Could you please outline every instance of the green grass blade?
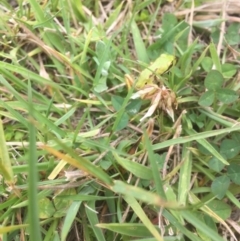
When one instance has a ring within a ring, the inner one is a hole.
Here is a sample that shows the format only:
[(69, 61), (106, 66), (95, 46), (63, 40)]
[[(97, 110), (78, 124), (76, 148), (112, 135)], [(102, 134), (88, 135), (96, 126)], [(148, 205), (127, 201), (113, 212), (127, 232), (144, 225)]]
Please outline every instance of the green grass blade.
[(189, 211), (181, 211), (181, 215), (190, 223), (197, 228), (207, 235), (211, 240), (216, 241), (222, 241), (226, 240), (224, 239), (212, 229), (208, 227), (208, 225), (202, 222), (197, 216), (198, 215), (193, 214), (193, 212)]
[[(102, 224), (97, 224), (97, 227), (108, 229), (116, 233), (118, 233), (132, 237), (149, 237), (151, 236), (151, 232), (149, 230), (145, 225), (136, 223), (113, 223), (109, 224), (105, 223), (100, 223)], [(158, 232), (160, 231), (159, 229)]]
[(91, 201), (90, 203), (89, 201), (85, 207), (85, 211), (87, 215), (89, 221), (92, 229), (95, 234), (97, 241), (106, 241), (102, 231), (99, 227), (95, 226), (99, 223), (99, 220), (97, 214), (95, 210), (95, 201)]
[(68, 234), (69, 233), (74, 220), (79, 210), (80, 206), (82, 202), (83, 201), (74, 201), (71, 205), (66, 214), (63, 224), (61, 232), (61, 240), (66, 240), (66, 238)]
[(161, 198), (166, 199), (166, 195), (163, 187), (163, 183), (161, 179), (158, 166), (156, 160), (153, 150), (152, 146), (148, 137), (146, 133), (145, 132), (144, 138), (146, 149), (148, 154), (148, 158), (151, 166), (152, 172), (153, 177), (155, 185), (156, 185), (156, 189), (157, 193)]
[(60, 152), (48, 146), (44, 146), (43, 149), (47, 150), (50, 153), (63, 160), (64, 160), (73, 166), (74, 166), (95, 177), (102, 181), (107, 185), (111, 186), (112, 184), (112, 180), (102, 169), (97, 166), (96, 166), (89, 161), (85, 158), (82, 157), (75, 154), (74, 153), (71, 148), (68, 147), (59, 141), (60, 140), (55, 139), (55, 140), (59, 145), (63, 147), (63, 148), (67, 153), (72, 154), (74, 158), (70, 157), (69, 155), (63, 154)]
[(175, 227), (179, 230), (180, 230), (181, 233), (185, 235), (192, 241), (202, 241), (202, 239), (201, 239), (195, 235), (195, 234), (188, 230), (189, 229), (185, 227), (184, 224), (181, 224), (168, 210), (164, 209), (163, 212), (163, 216)]
[(116, 153), (113, 153), (114, 156), (117, 162), (125, 169), (132, 173), (136, 176), (142, 179), (151, 180), (153, 177), (151, 169), (136, 162), (133, 162), (127, 159), (119, 157)]
[(186, 148), (189, 147), (189, 143), (183, 145), (182, 156), (183, 164), (180, 169), (179, 179), (178, 186), (178, 200), (179, 204), (185, 206), (187, 201), (188, 195), (190, 188), (191, 177), (192, 165), (192, 157), (191, 152)]
[(170, 202), (166, 201), (156, 194), (145, 190), (141, 188), (129, 185), (121, 181), (115, 180), (114, 183), (113, 187), (112, 185), (112, 190), (117, 193), (122, 194), (133, 197), (146, 203), (155, 205), (161, 207), (165, 207), (172, 208), (176, 209), (181, 208), (178, 204), (174, 202)]
[[(219, 160), (225, 164), (225, 165), (229, 165), (229, 164), (219, 152), (205, 139), (196, 139), (196, 141), (204, 147), (214, 156)], [(191, 137), (191, 135), (195, 135), (198, 133), (192, 129), (191, 130), (186, 128), (186, 130), (185, 130)]]
[(236, 126), (235, 126), (228, 128), (216, 130), (203, 132), (201, 133), (196, 133), (190, 136), (179, 137), (179, 138), (169, 140), (153, 145), (153, 150), (159, 150), (172, 145), (181, 144), (197, 140), (205, 139), (211, 137), (223, 134), (225, 134), (240, 130), (240, 125)]
[(10, 158), (9, 157), (8, 151), (5, 139), (5, 136), (3, 128), (2, 120), (0, 118), (0, 167), (1, 173), (3, 177), (9, 185), (13, 185), (14, 184), (14, 180), (12, 167)]
[(36, 145), (36, 132), (34, 124), (32, 122), (34, 119), (32, 102), (31, 85), (29, 80), (29, 118), (30, 116), (29, 123), (29, 158), (28, 163), (29, 167), (28, 176), (28, 196), (29, 204), (28, 202), (29, 220), (30, 240), (38, 241), (42, 240), (41, 236), (39, 218), (39, 211), (37, 194), (38, 194), (37, 188), (38, 176), (37, 162)]
[(129, 204), (134, 211), (135, 213), (140, 219), (146, 227), (158, 241), (163, 241), (163, 239), (159, 233), (159, 232), (154, 226), (149, 219), (142, 208), (139, 204), (134, 197), (127, 195), (124, 196), (125, 201)]
[(133, 37), (133, 39), (137, 55), (138, 60), (144, 62), (144, 63), (148, 63), (150, 62), (148, 56), (146, 48), (141, 36), (140, 31), (135, 21), (133, 20), (132, 19), (131, 26), (131, 30)]

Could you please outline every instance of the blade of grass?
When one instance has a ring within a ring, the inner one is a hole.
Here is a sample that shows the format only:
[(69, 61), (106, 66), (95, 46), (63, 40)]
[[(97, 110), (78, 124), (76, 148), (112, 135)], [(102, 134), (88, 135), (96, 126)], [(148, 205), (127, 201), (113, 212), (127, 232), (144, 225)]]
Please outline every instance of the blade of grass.
[(150, 62), (148, 57), (147, 50), (146, 51), (145, 45), (142, 39), (142, 35), (141, 37), (140, 31), (136, 23), (133, 18), (131, 25), (131, 31), (133, 36), (134, 46), (135, 44), (135, 49), (137, 54), (137, 58), (138, 60), (143, 62), (148, 63)]
[[(225, 165), (229, 165), (229, 164), (225, 159), (206, 139), (196, 139), (196, 141), (204, 147), (214, 156), (219, 160), (225, 164)], [(191, 130), (186, 128), (185, 131), (191, 136), (197, 134), (197, 132), (192, 129)]]
[(179, 138), (168, 140), (161, 143), (155, 144), (153, 146), (153, 150), (159, 150), (172, 145), (185, 143), (190, 142), (196, 140), (206, 139), (207, 138), (223, 134), (228, 134), (235, 131), (239, 131), (240, 129), (240, 125), (236, 126), (231, 126), (233, 127), (218, 130), (208, 131), (200, 133), (196, 133), (190, 136), (179, 137)]
[(195, 235), (195, 234), (190, 231), (174, 217), (168, 210), (164, 209), (163, 212), (163, 216), (175, 227), (180, 230), (181, 233), (187, 236), (190, 240), (195, 241), (202, 241), (202, 239), (201, 239)]
[(0, 118), (0, 167), (1, 173), (3, 177), (9, 185), (13, 185), (14, 183), (14, 179), (12, 167), (10, 158), (9, 157), (8, 151), (5, 138), (2, 121)]
[[(45, 28), (52, 28), (58, 30), (58, 29), (54, 23), (52, 18), (48, 20), (52, 20), (51, 21), (47, 21), (48, 19), (49, 18), (47, 14), (45, 13), (36, 0), (29, 0), (29, 2), (33, 9), (36, 17), (37, 22), (38, 25), (44, 23), (45, 23)], [(46, 37), (44, 35), (44, 39), (46, 43), (50, 44), (50, 43), (54, 46), (59, 50), (63, 51), (64, 50), (63, 45), (59, 39), (59, 37), (57, 34), (46, 31), (45, 33)]]
[(56, 142), (61, 146), (62, 146), (65, 151), (70, 154), (73, 154), (74, 159), (68, 155), (62, 153), (48, 146), (47, 145), (41, 147), (46, 150), (50, 153), (54, 155), (62, 160), (64, 160), (73, 166), (74, 166), (84, 171), (97, 178), (103, 182), (107, 185), (112, 185), (112, 179), (100, 168), (94, 165), (86, 159), (82, 157), (75, 154), (74, 153), (71, 149), (59, 141), (60, 140), (55, 139)]
[(152, 172), (153, 177), (155, 185), (156, 185), (156, 191), (158, 195), (162, 198), (166, 200), (166, 195), (163, 187), (163, 183), (161, 179), (158, 167), (151, 143), (148, 136), (147, 135), (145, 131), (144, 136), (144, 140), (146, 148), (148, 154), (148, 158), (151, 166)]
[[(53, 88), (57, 91), (61, 91), (63, 93), (69, 94), (69, 91), (65, 88), (60, 85), (42, 77), (38, 74), (33, 72), (26, 68), (19, 66), (15, 66), (15, 65), (3, 62), (0, 62), (0, 70), (2, 73), (6, 73), (6, 71), (11, 71), (9, 72), (17, 73), (28, 79), (30, 79), (35, 82), (39, 84), (47, 86), (51, 86)], [(20, 79), (14, 78), (15, 82), (22, 88), (20, 89), (27, 89), (27, 85), (22, 81), (18, 80)], [(38, 92), (33, 90), (34, 95), (35, 94), (39, 94)], [(45, 98), (42, 94), (41, 97), (42, 99), (43, 97), (46, 101), (46, 96)]]
[(66, 240), (67, 236), (70, 231), (71, 227), (78, 212), (81, 204), (82, 204), (82, 201), (74, 201), (71, 205), (69, 209), (68, 209), (66, 214), (65, 217), (62, 227), (61, 232), (61, 240)]
[(151, 169), (136, 162), (133, 162), (127, 159), (119, 157), (116, 153), (113, 152), (113, 154), (116, 160), (122, 167), (130, 172), (136, 176), (142, 179), (151, 180), (153, 177)]
[(38, 174), (37, 162), (36, 147), (36, 132), (34, 124), (32, 122), (34, 118), (33, 110), (32, 97), (31, 89), (32, 89), (30, 81), (29, 82), (28, 92), (29, 110), (29, 115), (30, 119), (29, 122), (29, 158), (28, 163), (29, 167), (28, 174), (28, 196), (29, 204), (28, 202), (29, 220), (30, 240), (39, 241), (43, 240), (42, 239), (40, 230), (39, 213), (38, 200), (37, 196), (38, 192), (37, 190)]
[(0, 230), (0, 234), (8, 233), (13, 231), (15, 230), (22, 229), (28, 227), (28, 225), (26, 224), (23, 224), (19, 225), (13, 225), (5, 227), (2, 227), (1, 225)]
[[(39, 122), (40, 123), (44, 124), (49, 128), (50, 128), (58, 134), (58, 135), (63, 136), (65, 135), (65, 132), (61, 129), (59, 128), (54, 124), (47, 118), (45, 117), (39, 112), (33, 109), (35, 108), (31, 107), (32, 109), (33, 112), (34, 110), (35, 117)], [(14, 94), (14, 97), (19, 100), (18, 101), (22, 103), (22, 105), (26, 108), (24, 109), (28, 109), (31, 104), (25, 101), (21, 96), (5, 79), (0, 76), (0, 80), (3, 85), (9, 89), (12, 94)]]
[[(147, 237), (151, 236), (151, 232), (148, 230), (146, 226), (142, 224), (130, 223), (111, 223), (109, 224), (105, 223), (104, 223), (97, 224), (97, 228), (98, 227), (110, 230), (116, 233), (118, 233), (132, 237)], [(158, 232), (160, 231), (159, 229)]]
[(98, 218), (97, 213), (95, 210), (95, 201), (91, 201), (90, 203), (89, 201), (85, 207), (85, 211), (86, 213), (92, 229), (95, 234), (95, 238), (96, 237), (98, 241), (105, 241), (105, 238), (102, 231), (99, 227), (96, 226), (99, 222)]
[(207, 235), (211, 240), (216, 241), (224, 241), (224, 239), (206, 224), (201, 221), (197, 216), (198, 215), (193, 214), (193, 212), (184, 210), (186, 211), (181, 211), (181, 214), (183, 217), (184, 218), (195, 227), (197, 228)]
[(166, 207), (176, 209), (182, 208), (175, 202), (173, 202), (167, 201), (163, 199), (158, 195), (154, 193), (150, 192), (138, 187), (129, 185), (121, 181), (115, 179), (114, 184), (111, 188), (114, 192), (121, 194), (122, 194), (133, 197), (146, 203), (155, 205), (161, 207)]
[(178, 198), (179, 204), (185, 206), (190, 188), (191, 179), (192, 163), (192, 157), (191, 152), (187, 149), (190, 145), (189, 144), (191, 143), (186, 143), (188, 144), (184, 144), (182, 149), (182, 158), (184, 161), (180, 169), (179, 179), (178, 186)]
[(46, 235), (43, 241), (49, 241), (53, 240), (53, 237), (58, 226), (58, 221), (60, 220), (54, 220), (50, 225), (50, 226), (47, 231)]
[[(151, 222), (142, 208), (136, 200), (135, 198), (129, 195), (124, 195), (124, 197), (125, 201), (129, 204), (135, 213), (140, 219), (146, 227), (158, 241), (163, 241), (163, 239), (159, 233), (159, 232), (154, 226)], [(134, 227), (134, 224), (133, 225)]]

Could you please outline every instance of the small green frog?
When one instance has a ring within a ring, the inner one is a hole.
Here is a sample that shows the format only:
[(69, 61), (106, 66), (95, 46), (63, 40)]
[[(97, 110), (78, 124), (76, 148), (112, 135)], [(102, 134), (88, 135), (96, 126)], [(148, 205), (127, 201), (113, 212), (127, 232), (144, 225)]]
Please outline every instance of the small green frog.
[(167, 54), (161, 54), (156, 60), (149, 65), (149, 67), (144, 69), (140, 74), (136, 84), (136, 88), (142, 88), (144, 85), (149, 84), (155, 84), (154, 81), (154, 76), (163, 74), (165, 72), (172, 66), (175, 61), (175, 57), (171, 55)]

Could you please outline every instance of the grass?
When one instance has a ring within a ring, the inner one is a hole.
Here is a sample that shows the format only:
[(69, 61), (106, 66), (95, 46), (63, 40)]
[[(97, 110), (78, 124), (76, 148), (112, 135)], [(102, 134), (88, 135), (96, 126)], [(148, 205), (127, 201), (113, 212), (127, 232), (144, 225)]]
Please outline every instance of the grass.
[[(187, 1), (126, 1), (38, 1), (34, 0), (10, 2), (3, 0), (0, 4), (1, 17), (0, 32), (0, 77), (1, 85), (0, 114), (0, 167), (1, 175), (0, 232), (2, 241), (19, 240), (49, 241), (56, 240), (92, 240), (103, 241), (122, 240), (207, 241), (240, 240), (239, 224), (240, 146), (238, 63), (240, 38), (238, 34), (240, 26), (237, 14), (240, 7), (237, 0), (223, 3), (196, 0), (191, 3)], [(208, 11), (213, 6), (215, 15)]]

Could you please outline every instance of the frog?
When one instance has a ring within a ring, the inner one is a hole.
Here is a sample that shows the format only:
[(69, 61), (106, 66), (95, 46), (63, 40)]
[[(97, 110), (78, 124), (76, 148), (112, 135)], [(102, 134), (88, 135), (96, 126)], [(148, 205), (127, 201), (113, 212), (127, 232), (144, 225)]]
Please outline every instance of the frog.
[(137, 80), (136, 87), (139, 88), (140, 88), (146, 85), (147, 84), (154, 84), (154, 77), (160, 75), (161, 75), (169, 70), (172, 65), (173, 65), (175, 61), (175, 57), (173, 55), (165, 54), (161, 54), (159, 57), (146, 68), (141, 72)]

